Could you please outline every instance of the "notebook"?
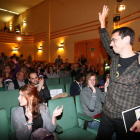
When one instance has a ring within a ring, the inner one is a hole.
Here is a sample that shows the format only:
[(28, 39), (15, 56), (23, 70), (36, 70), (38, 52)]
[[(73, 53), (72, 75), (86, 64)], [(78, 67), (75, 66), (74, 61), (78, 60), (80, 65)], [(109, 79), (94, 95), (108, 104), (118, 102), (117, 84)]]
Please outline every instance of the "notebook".
[(130, 131), (130, 129), (134, 124), (140, 117), (140, 106), (139, 106), (132, 108), (128, 110), (122, 112), (123, 119), (126, 132), (126, 133)]

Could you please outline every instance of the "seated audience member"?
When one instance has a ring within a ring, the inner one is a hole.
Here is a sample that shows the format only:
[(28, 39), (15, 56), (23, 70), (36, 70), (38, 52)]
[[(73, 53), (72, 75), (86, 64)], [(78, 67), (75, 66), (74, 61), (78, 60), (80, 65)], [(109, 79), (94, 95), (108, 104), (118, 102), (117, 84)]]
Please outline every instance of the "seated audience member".
[(79, 95), (81, 90), (83, 89), (84, 85), (83, 86), (85, 76), (83, 75), (85, 74), (80, 73), (75, 76), (75, 81), (71, 84), (70, 91), (70, 95), (72, 96)]
[(23, 54), (21, 54), (18, 59), (19, 63), (22, 63), (24, 61), (23, 56)]
[(31, 53), (28, 57), (28, 61), (31, 62), (32, 62), (32, 58)]
[(47, 86), (44, 82), (43, 78), (40, 79), (40, 76), (39, 78), (36, 72), (31, 72), (29, 75), (29, 79), (30, 83), (34, 85), (36, 87), (40, 94), (39, 94), (44, 102), (47, 103), (50, 98), (51, 98), (50, 95), (50, 91), (49, 91)]
[(84, 63), (81, 68), (81, 72), (79, 73), (84, 73), (86, 76), (88, 73), (88, 72), (86, 68), (86, 65)]
[(24, 80), (24, 72), (20, 70), (16, 75), (16, 78), (18, 78), (12, 81), (14, 82), (11, 82), (8, 86), (8, 90), (18, 89), (22, 86), (28, 83), (28, 80)]
[(109, 70), (105, 71), (105, 72), (103, 76), (103, 78), (99, 83), (99, 88), (102, 90), (100, 91), (104, 91), (104, 85), (108, 78), (109, 80), (110, 76), (110, 71)]
[(25, 84), (27, 85), (22, 86), (19, 91), (19, 98), (18, 96), (19, 104), (20, 106), (15, 109), (13, 113), (12, 119), (14, 130), (16, 134), (16, 138), (19, 140), (29, 140), (31, 137), (32, 132), (33, 132), (38, 129), (41, 128), (47, 129), (49, 132), (54, 134), (55, 140), (58, 139), (55, 137), (55, 133), (53, 133), (55, 130), (57, 125), (56, 118), (57, 116), (61, 115), (61, 114), (63, 110), (63, 106), (59, 109), (58, 110), (59, 106), (58, 105), (54, 111), (53, 110), (52, 118), (51, 118), (48, 107), (45, 105), (40, 97), (38, 92), (34, 85), (30, 84)]
[[(96, 75), (93, 73), (89, 73), (86, 77), (86, 84), (87, 86), (81, 90), (80, 95), (80, 100), (83, 114), (87, 114), (86, 115), (91, 117), (96, 118), (100, 117), (102, 112), (102, 103), (100, 102), (104, 102), (106, 93), (107, 92), (107, 88), (109, 84), (109, 79), (106, 81), (105, 86), (105, 93), (102, 93), (100, 89), (96, 87), (98, 83)], [(99, 125), (99, 122), (98, 122), (94, 120), (95, 121), (89, 122), (88, 123), (88, 127), (94, 129), (98, 129)]]
[(46, 72), (47, 79), (48, 78), (59, 78), (59, 74), (58, 73), (60, 69), (57, 70), (57, 74), (56, 71), (55, 73), (52, 65), (51, 64), (48, 68), (48, 72)]
[(28, 73), (28, 68), (26, 66), (22, 66), (20, 70), (24, 72), (25, 76), (24, 79), (28, 79), (29, 71)]
[(96, 74), (97, 75), (99, 75), (99, 70), (97, 68), (96, 70), (94, 66), (91, 66), (89, 72), (92, 72)]
[(81, 72), (80, 71), (78, 68), (78, 65), (76, 64), (73, 65), (73, 70), (71, 72), (71, 77), (74, 77)]
[(60, 71), (58, 73), (60, 78), (63, 77), (68, 77), (69, 75), (67, 71), (65, 70), (64, 65), (65, 64), (61, 64), (60, 67)]
[(16, 70), (11, 72), (11, 69), (9, 65), (6, 65), (4, 68), (3, 72), (2, 73), (3, 81), (7, 80), (8, 79), (14, 80), (14, 78), (16, 74), (20, 69), (19, 65), (14, 57), (13, 59), (12, 57), (12, 61), (15, 63), (16, 67)]
[(59, 67), (62, 63), (63, 65), (63, 60), (62, 60), (60, 55), (58, 55), (58, 59), (54, 60), (56, 61), (54, 62), (58, 64)]
[(38, 67), (38, 74), (40, 78), (41, 76), (44, 80), (44, 84), (45, 83), (45, 79), (46, 77), (45, 76), (46, 74), (44, 69), (41, 69), (41, 67)]
[(65, 61), (65, 65), (66, 71), (71, 71), (71, 65), (68, 60), (68, 57)]

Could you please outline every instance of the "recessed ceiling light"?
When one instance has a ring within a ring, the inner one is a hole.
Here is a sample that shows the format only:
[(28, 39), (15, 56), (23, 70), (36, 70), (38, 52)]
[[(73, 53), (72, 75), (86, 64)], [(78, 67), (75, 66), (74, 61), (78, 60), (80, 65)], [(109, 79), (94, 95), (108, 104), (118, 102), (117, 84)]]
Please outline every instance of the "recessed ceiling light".
[(1, 11), (5, 11), (11, 13), (19, 15), (20, 14), (12, 11), (9, 11), (5, 9), (0, 8)]

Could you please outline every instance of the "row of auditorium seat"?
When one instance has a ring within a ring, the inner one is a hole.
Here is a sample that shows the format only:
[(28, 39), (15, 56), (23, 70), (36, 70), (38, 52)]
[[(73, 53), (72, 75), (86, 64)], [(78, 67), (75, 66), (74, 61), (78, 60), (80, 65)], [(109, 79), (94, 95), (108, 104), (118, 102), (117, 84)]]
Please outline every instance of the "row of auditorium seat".
[[(19, 95), (19, 90), (11, 90), (7, 91), (0, 91), (0, 109), (4, 108), (5, 109), (1, 111), (4, 112), (6, 111), (7, 117), (6, 116), (8, 123), (8, 128), (11, 139), (15, 139), (15, 137), (12, 132), (13, 128), (9, 127), (13, 125), (10, 125), (11, 120), (10, 120), (11, 118), (10, 113), (11, 107), (17, 107), (19, 104), (18, 99), (17, 99)], [(60, 80), (61, 78), (53, 78), (52, 81), (54, 80), (59, 81), (59, 83), (56, 83), (54, 81), (52, 86), (51, 84), (49, 85), (48, 86), (47, 81), (49, 81), (49, 79), (46, 79), (46, 85), (47, 83), (48, 87), (49, 90), (54, 89), (62, 89), (62, 91), (68, 93), (70, 96), (70, 86), (72, 82), (72, 77), (65, 77), (67, 78), (62, 78), (61, 83), (62, 83), (63, 80), (63, 84), (61, 84), (60, 85)], [(83, 121), (82, 121), (78, 119), (79, 126), (83, 126), (80, 124), (83, 124)], [(56, 99), (57, 104), (61, 103), (60, 99)], [(97, 132), (92, 130), (91, 132), (94, 132), (94, 135), (98, 134), (97, 133)], [(71, 83), (69, 80), (67, 79), (71, 79)], [(76, 96), (76, 98), (79, 98), (79, 96)], [(72, 99), (69, 100), (73, 100), (73, 98), (74, 97), (71, 97)], [(6, 136), (4, 140), (8, 139), (6, 138)], [(51, 102), (52, 102), (52, 100), (48, 101)], [(68, 105), (68, 106), (72, 106), (70, 105), (72, 104)], [(66, 121), (64, 118), (64, 122)], [(1, 133), (0, 131), (0, 135), (1, 137)], [(62, 99), (62, 100), (66, 101), (63, 99)], [(89, 127), (88, 130), (90, 130)], [(3, 131), (2, 134), (4, 134)], [(82, 109), (81, 112), (82, 114)], [(6, 126), (5, 128), (7, 129)], [(103, 76), (99, 76), (101, 77)], [(99, 78), (101, 79), (103, 78)], [(1, 121), (1, 117), (0, 119)], [(99, 82), (99, 79), (98, 80)], [(56, 84), (58, 85), (55, 85)], [(79, 103), (80, 105), (80, 102)], [(67, 104), (66, 105), (67, 107)], [(71, 112), (71, 109), (70, 110)]]
[[(92, 129), (88, 128), (85, 131), (86, 128), (83, 129), (83, 120), (88, 121), (93, 121), (93, 118), (91, 117), (85, 116), (87, 115), (82, 114), (82, 111), (80, 103), (80, 96), (78, 95), (76, 96), (75, 97), (75, 104), (73, 97), (59, 98), (60, 99), (51, 100), (48, 102), (48, 106), (50, 111), (51, 116), (53, 112), (53, 111), (56, 107), (57, 106), (61, 107), (63, 104), (63, 111), (62, 115), (57, 118), (57, 123), (58, 125), (56, 131), (58, 133), (61, 140), (95, 140), (97, 134), (97, 130)], [(11, 117), (14, 110), (17, 106), (15, 107), (11, 107), (10, 112), (10, 122), (8, 122), (8, 118), (7, 113), (5, 109), (0, 109), (0, 136), (1, 140), (16, 140), (15, 133), (13, 127), (12, 121), (12, 117)], [(78, 121), (77, 119), (78, 117)], [(8, 125), (9, 123), (9, 127)], [(8, 136), (9, 134), (9, 138)], [(9, 94), (10, 96), (10, 93)]]
[[(61, 78), (50, 78), (46, 79), (46, 82), (47, 86), (55, 85), (62, 84), (66, 84), (73, 83), (71, 82), (75, 80), (75, 77), (63, 77)], [(97, 79), (99, 83), (103, 77), (103, 75), (97, 75)]]

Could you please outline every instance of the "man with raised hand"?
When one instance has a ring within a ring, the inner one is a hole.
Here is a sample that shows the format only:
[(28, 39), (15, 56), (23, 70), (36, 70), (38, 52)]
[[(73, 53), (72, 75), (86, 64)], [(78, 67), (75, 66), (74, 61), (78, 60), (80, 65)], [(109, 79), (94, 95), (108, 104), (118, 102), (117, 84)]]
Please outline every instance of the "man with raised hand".
[[(130, 28), (128, 27), (124, 27), (116, 29), (112, 32), (112, 35), (111, 40), (108, 33), (106, 30), (105, 25), (105, 20), (108, 14), (109, 9), (107, 6), (103, 6), (103, 10), (102, 13), (99, 13), (99, 18), (101, 25), (101, 39), (103, 47), (105, 48), (108, 54), (112, 59), (111, 65), (110, 68), (110, 82), (104, 105), (103, 107), (103, 111), (97, 137), (97, 140), (111, 140), (112, 135), (114, 131), (116, 132), (117, 136), (117, 140), (133, 140), (134, 138), (134, 134), (135, 133), (131, 132), (134, 128), (129, 132), (127, 133), (126, 133), (122, 117), (122, 111), (124, 111), (134, 107), (138, 106), (140, 101), (139, 95), (140, 91), (140, 66), (139, 68), (140, 62), (140, 57), (138, 53), (132, 51), (132, 48), (135, 35), (134, 31)], [(140, 121), (138, 120), (135, 125), (136, 128), (137, 126), (136, 132), (140, 131)]]

